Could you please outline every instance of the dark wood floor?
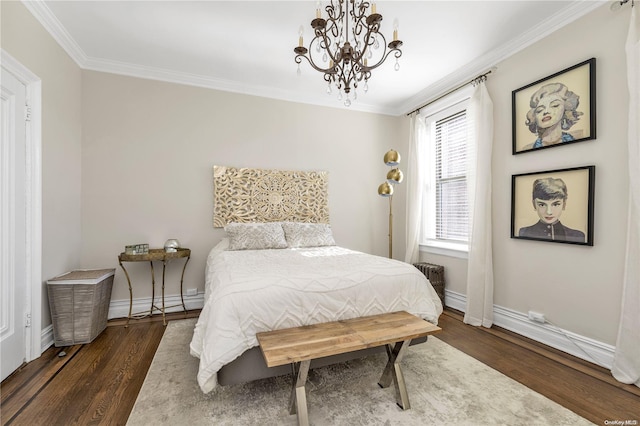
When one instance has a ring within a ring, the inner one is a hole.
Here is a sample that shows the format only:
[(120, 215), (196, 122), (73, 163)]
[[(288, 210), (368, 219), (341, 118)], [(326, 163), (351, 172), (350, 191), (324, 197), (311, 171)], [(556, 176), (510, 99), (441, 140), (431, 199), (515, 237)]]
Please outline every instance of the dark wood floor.
[[(155, 317), (135, 322), (125, 329), (123, 321), (111, 321), (105, 331), (92, 343), (64, 348), (50, 348), (38, 359), (22, 367), (1, 384), (0, 414), (2, 425), (124, 425), (129, 415), (164, 331), (161, 319)], [(634, 386), (621, 384), (614, 380), (608, 371), (499, 328), (489, 329), (476, 328), (463, 324), (459, 313), (447, 309), (439, 321), (443, 331), (437, 336), (442, 340), (599, 425), (611, 424), (606, 421), (636, 420), (640, 425), (640, 389)], [(185, 314), (174, 314), (171, 319), (183, 319)], [(194, 311), (187, 316), (196, 317), (200, 312)], [(58, 356), (64, 349), (66, 356)]]

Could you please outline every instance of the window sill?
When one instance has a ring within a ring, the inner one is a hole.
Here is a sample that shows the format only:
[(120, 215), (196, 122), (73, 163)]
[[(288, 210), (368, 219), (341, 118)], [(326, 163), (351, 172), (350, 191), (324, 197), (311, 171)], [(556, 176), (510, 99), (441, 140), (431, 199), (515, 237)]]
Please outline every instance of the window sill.
[(420, 252), (445, 256), (463, 259), (468, 259), (468, 245), (464, 244), (449, 243), (437, 241), (432, 241), (427, 244), (420, 244)]

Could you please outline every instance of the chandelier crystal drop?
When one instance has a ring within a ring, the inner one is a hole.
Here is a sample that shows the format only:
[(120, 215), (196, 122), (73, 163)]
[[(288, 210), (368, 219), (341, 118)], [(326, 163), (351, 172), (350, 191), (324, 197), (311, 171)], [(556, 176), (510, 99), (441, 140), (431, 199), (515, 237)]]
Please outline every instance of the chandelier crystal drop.
[(294, 48), (295, 62), (299, 65), (303, 59), (307, 60), (312, 68), (324, 74), (324, 80), (338, 89), (338, 99), (342, 100), (344, 92), (347, 99), (345, 105), (350, 106), (349, 93), (357, 88), (359, 83), (364, 80), (364, 93), (368, 91), (368, 81), (371, 76), (371, 71), (384, 63), (388, 56), (393, 54), (396, 59), (394, 70), (399, 71), (399, 59), (402, 55), (401, 47), (404, 43), (398, 39), (398, 24), (396, 19), (393, 25), (393, 40), (387, 44), (386, 38), (380, 31), (382, 16), (376, 12), (376, 3), (362, 0), (331, 0), (325, 8), (326, 18), (323, 18), (319, 1), (316, 7), (316, 17), (311, 22), (313, 37), (307, 48), (303, 42), (303, 30), (300, 26), (298, 46)]

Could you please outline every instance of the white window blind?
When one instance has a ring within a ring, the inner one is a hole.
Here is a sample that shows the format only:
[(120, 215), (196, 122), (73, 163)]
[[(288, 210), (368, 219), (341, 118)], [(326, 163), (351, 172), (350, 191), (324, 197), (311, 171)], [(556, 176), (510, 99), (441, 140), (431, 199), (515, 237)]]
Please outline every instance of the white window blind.
[(422, 111), (424, 115), (424, 131), (417, 134), (423, 145), (425, 157), (420, 160), (424, 173), (424, 187), (420, 244), (422, 249), (434, 253), (460, 257), (465, 256), (468, 251), (469, 206), (467, 188), (468, 158), (468, 136), (469, 119), (466, 112), (470, 91), (460, 90), (450, 97), (444, 98)]
[(467, 121), (466, 110), (462, 110), (439, 120), (435, 121), (435, 214), (436, 218), (435, 229), (435, 237), (439, 240), (458, 242), (468, 242), (468, 212), (466, 171), (467, 167)]

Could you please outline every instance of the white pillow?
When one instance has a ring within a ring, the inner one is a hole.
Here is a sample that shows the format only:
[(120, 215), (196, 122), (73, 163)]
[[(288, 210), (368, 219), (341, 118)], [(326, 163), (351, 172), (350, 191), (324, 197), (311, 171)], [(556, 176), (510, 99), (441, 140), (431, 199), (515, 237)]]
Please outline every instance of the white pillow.
[(229, 223), (224, 228), (229, 238), (229, 250), (246, 250), (287, 248), (287, 243), (282, 226), (278, 221), (271, 223)]
[(333, 237), (330, 225), (326, 224), (289, 222), (283, 222), (282, 225), (288, 246), (293, 248), (304, 247), (310, 247), (331, 246), (336, 245), (335, 241)]

